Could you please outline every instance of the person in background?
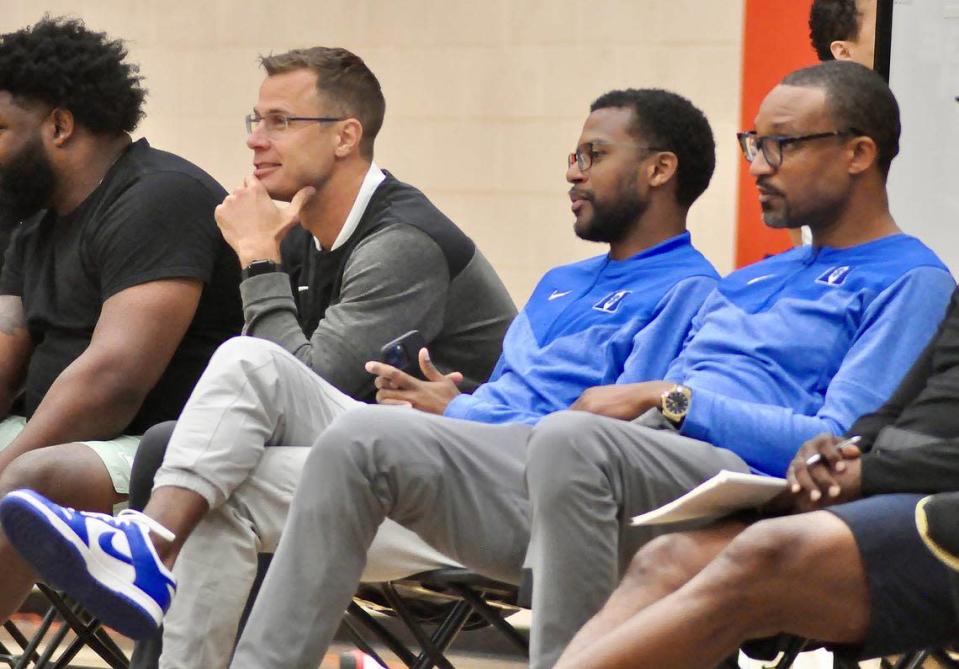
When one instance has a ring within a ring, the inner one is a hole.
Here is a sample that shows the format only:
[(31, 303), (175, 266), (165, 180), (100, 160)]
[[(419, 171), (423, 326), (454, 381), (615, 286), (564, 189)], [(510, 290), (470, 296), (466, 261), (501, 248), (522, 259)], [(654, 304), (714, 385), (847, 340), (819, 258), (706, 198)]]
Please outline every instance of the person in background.
[(871, 69), (875, 68), (875, 38), (877, 7), (877, 0), (814, 0), (810, 12), (809, 20), (810, 38), (813, 47), (822, 62), (834, 59), (853, 61)]

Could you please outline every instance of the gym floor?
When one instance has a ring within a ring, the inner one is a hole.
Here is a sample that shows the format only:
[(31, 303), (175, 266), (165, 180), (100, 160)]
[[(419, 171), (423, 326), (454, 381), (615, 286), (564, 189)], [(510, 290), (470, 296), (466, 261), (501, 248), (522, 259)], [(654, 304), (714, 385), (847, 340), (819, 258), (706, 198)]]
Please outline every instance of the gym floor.
[[(522, 659), (516, 656), (498, 655), (485, 655), (474, 652), (449, 652), (448, 656), (457, 669), (521, 669), (527, 665)], [(832, 665), (830, 655), (824, 651), (804, 654), (796, 664), (794, 669), (830, 669)], [(70, 666), (76, 669), (97, 669), (109, 666), (88, 649), (84, 649), (73, 661)], [(319, 669), (339, 669), (338, 657), (341, 652), (349, 650), (353, 647), (344, 643), (336, 643), (322, 661)], [(36, 614), (19, 614), (14, 617), (14, 622), (25, 635), (31, 635), (41, 620)], [(0, 629), (0, 641), (6, 648), (17, 648), (6, 629)], [(390, 653), (384, 651), (383, 656), (391, 669), (402, 669), (403, 665)], [(117, 640), (121, 648), (128, 653), (132, 650), (132, 642), (122, 637), (116, 636)], [(881, 663), (877, 660), (860, 664), (862, 669), (878, 669)], [(763, 664), (744, 661), (740, 662), (743, 668), (758, 669)], [(931, 660), (924, 664), (925, 669), (936, 669), (939, 665)]]

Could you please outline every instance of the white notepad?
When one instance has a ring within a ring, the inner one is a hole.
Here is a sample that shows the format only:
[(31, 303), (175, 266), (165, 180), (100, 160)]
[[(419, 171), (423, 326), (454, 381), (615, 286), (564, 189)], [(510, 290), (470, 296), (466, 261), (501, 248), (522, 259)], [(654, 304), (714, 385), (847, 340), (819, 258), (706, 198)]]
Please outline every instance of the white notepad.
[(633, 517), (631, 525), (653, 525), (708, 518), (718, 518), (737, 511), (757, 507), (771, 500), (788, 486), (786, 480), (781, 478), (734, 472), (723, 470), (681, 497), (652, 511)]

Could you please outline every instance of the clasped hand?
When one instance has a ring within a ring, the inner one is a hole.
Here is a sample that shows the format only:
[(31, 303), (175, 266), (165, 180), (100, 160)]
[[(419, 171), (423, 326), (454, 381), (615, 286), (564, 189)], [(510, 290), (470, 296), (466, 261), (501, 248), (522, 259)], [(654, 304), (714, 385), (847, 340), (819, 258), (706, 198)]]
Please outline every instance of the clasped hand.
[(365, 370), (377, 376), (373, 383), (377, 389), (376, 399), (379, 404), (407, 405), (422, 411), (439, 415), (443, 414), (450, 401), (460, 393), (456, 386), (463, 381), (463, 376), (459, 371), (443, 375), (432, 363), (427, 348), (421, 348), (418, 355), (419, 366), (426, 380), (419, 379), (397, 368), (382, 362), (372, 361), (366, 363)]
[(787, 479), (793, 510), (809, 511), (831, 505), (850, 501), (859, 498), (861, 489), (861, 450), (854, 444), (848, 444), (847, 440), (833, 435), (822, 434), (804, 443), (787, 469)]

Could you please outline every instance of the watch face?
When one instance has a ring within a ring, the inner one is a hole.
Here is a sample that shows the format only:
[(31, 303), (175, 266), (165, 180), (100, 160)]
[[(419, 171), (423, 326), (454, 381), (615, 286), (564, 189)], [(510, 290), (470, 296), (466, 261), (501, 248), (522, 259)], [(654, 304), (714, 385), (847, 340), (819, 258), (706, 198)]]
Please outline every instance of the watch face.
[(664, 399), (663, 404), (664, 413), (680, 416), (685, 415), (689, 406), (689, 399), (685, 394), (680, 391), (674, 391), (667, 394)]

